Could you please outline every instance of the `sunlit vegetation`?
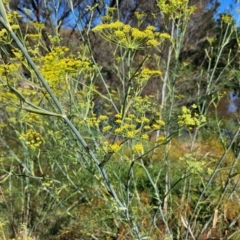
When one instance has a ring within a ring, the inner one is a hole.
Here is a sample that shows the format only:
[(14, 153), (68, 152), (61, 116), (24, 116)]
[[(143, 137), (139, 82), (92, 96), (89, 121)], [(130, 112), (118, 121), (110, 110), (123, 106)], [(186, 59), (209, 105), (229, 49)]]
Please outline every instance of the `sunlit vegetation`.
[[(0, 239), (21, 240), (51, 239), (55, 240), (78, 239), (240, 239), (239, 174), (240, 140), (239, 111), (229, 113), (227, 107), (230, 102), (229, 92), (233, 91), (237, 95), (239, 68), (235, 60), (239, 58), (239, 42), (238, 29), (230, 14), (222, 14), (215, 23), (217, 31), (206, 37), (201, 48), (189, 50), (190, 33), (196, 16), (201, 9), (196, 2), (175, 0), (164, 1), (158, 0), (153, 18), (148, 18), (148, 12), (140, 11), (134, 13), (134, 21), (130, 24), (121, 19), (120, 8), (110, 8), (102, 14), (102, 23), (94, 24), (95, 5), (87, 8), (90, 18), (84, 29), (78, 31), (83, 42), (78, 43), (76, 38), (69, 46), (57, 28), (55, 32), (46, 28), (46, 23), (26, 21), (27, 17), (21, 12), (9, 11), (5, 1), (0, 1), (0, 42), (1, 46), (0, 75)], [(101, 42), (102, 60), (98, 55), (93, 43), (97, 39)], [(76, 13), (68, 1), (69, 12)], [(161, 24), (156, 22), (161, 15)]]

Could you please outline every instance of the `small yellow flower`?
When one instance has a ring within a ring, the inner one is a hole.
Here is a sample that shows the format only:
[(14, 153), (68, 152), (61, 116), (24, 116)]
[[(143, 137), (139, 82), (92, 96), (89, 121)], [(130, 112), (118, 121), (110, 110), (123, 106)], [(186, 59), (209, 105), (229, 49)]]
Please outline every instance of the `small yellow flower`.
[(151, 39), (149, 40), (145, 43), (149, 46), (156, 46), (160, 44), (160, 42), (159, 42), (155, 39)]
[(109, 131), (112, 127), (109, 125), (105, 126), (104, 126), (102, 130), (104, 132), (105, 132)]
[(128, 114), (128, 117), (133, 118), (135, 118), (135, 115), (133, 114)]
[(166, 139), (165, 138), (164, 136), (160, 136), (155, 140), (158, 142), (162, 142)]
[(150, 139), (149, 138), (148, 134), (142, 134), (141, 137), (142, 139), (146, 140)]
[(208, 41), (210, 45), (214, 45), (213, 44), (216, 40), (216, 38), (212, 37), (213, 38), (208, 37), (207, 40)]
[(122, 129), (126, 130), (130, 128), (130, 124), (126, 123), (122, 126)]
[(122, 122), (122, 120), (120, 119), (118, 119), (114, 121), (118, 124), (121, 124)]
[(147, 125), (143, 127), (145, 130), (150, 130), (152, 128), (148, 125)]
[(124, 38), (125, 37), (125, 33), (124, 32), (120, 30), (117, 30), (113, 33), (116, 37), (120, 38)]
[(170, 35), (167, 33), (161, 33), (160, 36), (161, 38), (170, 39), (171, 39), (171, 35)]
[(109, 7), (108, 10), (108, 12), (113, 12), (117, 10), (117, 8), (113, 7)]
[(148, 118), (144, 117), (142, 117), (141, 120), (142, 122), (149, 123), (150, 121)]
[(192, 109), (196, 109), (197, 107), (194, 103), (191, 107), (191, 109), (189, 109), (185, 106), (182, 107), (182, 114), (178, 116), (178, 123), (180, 127), (185, 126), (189, 127), (190, 128), (194, 127), (198, 127), (202, 124), (206, 122), (206, 117), (197, 113), (192, 112)]
[(131, 130), (133, 131), (127, 131), (126, 136), (126, 137), (130, 138), (134, 138), (136, 136), (137, 132), (136, 130)]
[(136, 125), (134, 124), (129, 124), (128, 128), (131, 129), (135, 129), (136, 127)]
[(117, 134), (118, 134), (122, 133), (123, 129), (121, 128), (116, 128), (114, 132)]
[(105, 115), (101, 115), (98, 117), (100, 118), (98, 119), (103, 121), (108, 119), (109, 118)]
[(146, 14), (141, 12), (136, 12), (134, 13), (137, 19), (140, 20), (144, 18)]
[(19, 137), (19, 139), (25, 141), (25, 144), (32, 150), (36, 150), (34, 149), (39, 148), (43, 141), (42, 142), (42, 138), (41, 135), (37, 132), (33, 130), (29, 129), (26, 133), (22, 133)]
[(127, 24), (125, 26), (124, 24), (123, 31), (123, 32), (128, 33), (131, 31), (131, 26)]
[(142, 155), (144, 153), (144, 149), (142, 144), (137, 144), (134, 146), (134, 150), (141, 153)]
[(154, 130), (160, 129), (160, 126), (157, 124), (153, 124), (152, 127), (152, 129), (156, 129)]
[(231, 23), (232, 19), (232, 16), (225, 14), (223, 14), (221, 18), (223, 22), (227, 24)]
[(122, 118), (122, 114), (120, 113), (114, 115), (116, 116), (114, 117), (118, 118)]
[(159, 119), (155, 121), (157, 122), (156, 123), (160, 125), (161, 126), (165, 126), (165, 122), (163, 120)]
[[(115, 59), (118, 64), (122, 59), (121, 57), (116, 57)], [(116, 93), (116, 92), (117, 91), (113, 90), (110, 92), (115, 93)], [(115, 92), (113, 92), (114, 91), (115, 91)]]
[(151, 25), (149, 26), (147, 26), (146, 30), (154, 31), (155, 29), (155, 27)]
[(118, 143), (113, 143), (115, 144), (111, 144), (109, 147), (110, 152), (118, 152), (119, 151), (121, 147)]
[(130, 121), (133, 120), (129, 117), (126, 117), (125, 120), (126, 121)]

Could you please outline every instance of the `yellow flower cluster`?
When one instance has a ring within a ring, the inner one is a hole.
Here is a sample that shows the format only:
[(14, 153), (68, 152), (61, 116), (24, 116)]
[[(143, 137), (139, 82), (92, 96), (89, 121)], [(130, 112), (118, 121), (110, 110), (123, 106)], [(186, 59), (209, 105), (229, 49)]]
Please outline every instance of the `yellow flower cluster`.
[(50, 180), (42, 182), (42, 187), (44, 188), (48, 188), (55, 182), (53, 180)]
[(143, 31), (133, 27), (127, 24), (125, 24), (119, 21), (115, 21), (117, 22), (108, 23), (104, 23), (99, 25), (92, 30), (95, 32), (100, 32), (103, 38), (109, 41), (122, 46), (128, 49), (136, 49), (146, 47), (151, 47), (156, 46), (160, 44), (159, 40), (161, 35), (158, 33), (154, 33), (155, 27), (153, 26), (149, 26), (144, 30)]
[(142, 154), (144, 154), (144, 148), (142, 144), (138, 144), (134, 145), (134, 151), (138, 152)]
[(191, 15), (197, 9), (193, 6), (188, 7), (188, 4), (189, 0), (158, 0), (158, 4), (157, 4), (161, 12), (165, 13), (165, 14), (174, 16), (175, 18), (179, 18), (184, 15)]
[(109, 120), (107, 119), (109, 118), (105, 115), (101, 115), (97, 118), (101, 121)]
[[(21, 64), (19, 62), (15, 61), (12, 62), (14, 63), (5, 64), (7, 65), (1, 64), (0, 67), (0, 74), (3, 79), (7, 78), (6, 77), (6, 73), (9, 74), (11, 74), (11, 77), (14, 77), (14, 74), (16, 77), (16, 72), (17, 74), (21, 66)], [(12, 83), (13, 82), (11, 78), (10, 81), (11, 79), (10, 83)], [(9, 75), (8, 76), (9, 78)]]
[(163, 142), (166, 138), (164, 136), (160, 136), (158, 137), (157, 137), (156, 141), (159, 142)]
[(153, 130), (157, 130), (164, 126), (165, 126), (165, 122), (162, 120), (159, 119), (155, 121), (157, 122), (153, 124), (152, 127)]
[(8, 90), (6, 91), (7, 90), (3, 88), (5, 87), (1, 88), (0, 101), (0, 102), (4, 103), (8, 103), (8, 105), (13, 105), (18, 103), (18, 99), (16, 95)]
[(99, 124), (100, 121), (95, 117), (97, 116), (94, 116), (90, 117), (86, 119), (85, 118), (85, 122), (89, 125), (87, 126), (94, 127), (98, 128)]
[(35, 124), (40, 125), (41, 123), (41, 116), (37, 114), (33, 113), (25, 112), (23, 112), (22, 117), (21, 115), (20, 121), (24, 123)]
[(0, 30), (0, 42), (6, 43), (10, 42), (10, 37), (6, 29), (5, 30), (4, 28)]
[(19, 139), (25, 141), (25, 143), (31, 150), (35, 150), (35, 149), (39, 148), (43, 141), (41, 135), (37, 132), (33, 130), (29, 129), (26, 133), (22, 133), (19, 137)]
[(104, 141), (103, 144), (103, 150), (108, 153), (114, 153), (118, 152), (121, 148), (121, 145), (118, 143), (111, 144), (107, 141)]
[(63, 93), (62, 91), (68, 89), (68, 84), (66, 81), (66, 74), (71, 75), (76, 75), (80, 72), (82, 72), (88, 74), (95, 71), (95, 68), (91, 61), (87, 59), (77, 59), (73, 56), (72, 55), (68, 55), (69, 49), (66, 47), (56, 47), (48, 54), (44, 57), (43, 64), (41, 68), (41, 72), (48, 82), (51, 88), (59, 95)]
[(152, 76), (157, 76), (162, 74), (161, 71), (156, 70), (152, 70), (148, 68), (144, 68), (137, 74), (136, 81), (139, 84), (143, 84), (149, 80), (149, 78), (154, 77)]
[(107, 125), (103, 127), (102, 131), (104, 132), (108, 132), (112, 127), (109, 125)]
[(171, 35), (167, 33), (160, 33), (160, 38), (165, 39), (171, 39)]
[(207, 37), (208, 44), (209, 43), (212, 47), (213, 44), (217, 39), (214, 37)]
[(191, 173), (196, 174), (200, 174), (207, 170), (208, 173), (210, 173), (213, 171), (209, 168), (206, 169), (206, 162), (202, 160), (200, 162), (192, 153), (188, 153), (184, 155), (185, 156), (178, 158), (182, 161), (185, 161), (188, 167), (188, 169)]
[(20, 28), (18, 23), (18, 19), (22, 17), (17, 11), (11, 11), (13, 12), (8, 12), (7, 15), (7, 17), (12, 29), (15, 30)]
[(190, 129), (193, 127), (199, 127), (204, 123), (206, 122), (206, 118), (204, 115), (196, 113), (194, 109), (198, 108), (197, 107), (194, 103), (189, 110), (186, 106), (183, 106), (181, 110), (181, 115), (178, 116), (178, 123), (180, 127), (185, 126), (189, 127)]
[(101, 129), (102, 133), (108, 133), (112, 128), (111, 124), (110, 126), (109, 124), (109, 120), (108, 116), (104, 115), (101, 115), (97, 117), (96, 116), (94, 113), (91, 117), (87, 117), (87, 118), (81, 121), (78, 121), (78, 124), (86, 125), (86, 122), (89, 127), (98, 128), (101, 126)]
[(225, 23), (228, 24), (232, 22), (232, 16), (228, 14), (224, 14), (221, 16), (221, 20)]
[(157, 106), (155, 102), (151, 100), (153, 100), (153, 96), (151, 95), (147, 96), (147, 95), (143, 97), (141, 96), (136, 96), (134, 99), (133, 107), (136, 112), (141, 115), (143, 115), (151, 109), (151, 113), (154, 118), (158, 118), (157, 113)]
[[(114, 131), (114, 133), (120, 136), (125, 137), (130, 139), (139, 138), (143, 139), (144, 140), (149, 140), (149, 135), (147, 134), (153, 131), (158, 130), (166, 124), (161, 120), (157, 120), (156, 119), (155, 124), (149, 125), (150, 121), (151, 120), (145, 117), (145, 116), (137, 118), (134, 114), (128, 114), (123, 121), (121, 114), (116, 114), (115, 117), (116, 118), (115, 123), (118, 125)], [(142, 134), (142, 130), (147, 131), (143, 133)]]
[(134, 13), (135, 15), (138, 20), (141, 20), (147, 15), (143, 12), (136, 12)]
[(43, 23), (37, 22), (32, 22), (33, 25), (36, 30), (40, 31), (45, 27)]

